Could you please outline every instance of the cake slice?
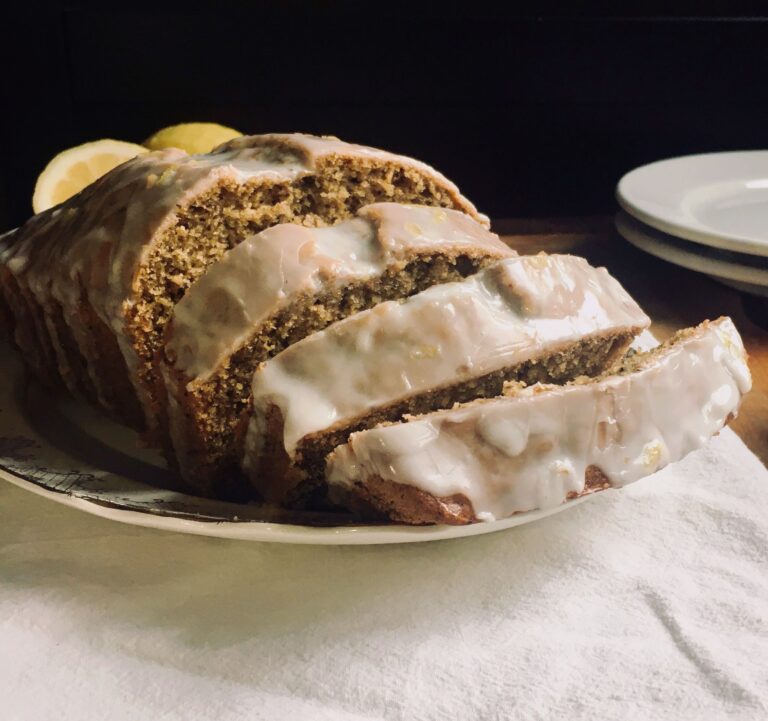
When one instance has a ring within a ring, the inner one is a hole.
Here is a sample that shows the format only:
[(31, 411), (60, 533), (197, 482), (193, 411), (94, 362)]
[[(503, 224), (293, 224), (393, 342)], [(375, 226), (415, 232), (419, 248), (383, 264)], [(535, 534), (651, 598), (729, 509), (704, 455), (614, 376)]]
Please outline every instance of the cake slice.
[(650, 323), (644, 313), (605, 269), (594, 269), (584, 260), (575, 256), (541, 255), (506, 259), (467, 279), (430, 288), (400, 303), (390, 301), (341, 321), (297, 343), (259, 366), (252, 379), (253, 409), (247, 432), (243, 466), (257, 491), (268, 501), (300, 505), (316, 486), (322, 497), (325, 454), (355, 431), (410, 414), (443, 408), (479, 397), (497, 396), (507, 380), (563, 382), (583, 374), (599, 374), (622, 356), (636, 334)]
[[(243, 425), (240, 418), (249, 404), (251, 380), (256, 365), (328, 324), (389, 299), (405, 298), (435, 284), (459, 280), (500, 259), (516, 255), (499, 238), (463, 212), (432, 207), (384, 203), (365, 206), (354, 218), (332, 227), (313, 229), (286, 223), (255, 234), (230, 251), (193, 284), (175, 308), (166, 330), (162, 366), (168, 396), (167, 419), (171, 450), (183, 478), (201, 494), (223, 495), (238, 475)], [(162, 415), (162, 403), (153, 411)]]
[(94, 397), (103, 408), (133, 425), (155, 428), (153, 409), (162, 386), (154, 360), (173, 307), (208, 266), (249, 235), (279, 223), (292, 222), (308, 226), (330, 225), (351, 217), (361, 206), (380, 201), (407, 202), (461, 210), (485, 225), (487, 221), (450, 181), (428, 166), (416, 160), (330, 138), (297, 134), (250, 136), (232, 140), (209, 154), (192, 156), (175, 149), (144, 154), (114, 169), (65, 203), (36, 216), (2, 241), (0, 284), (4, 301), (13, 318), (17, 343), (37, 373), (46, 379), (59, 375), (73, 392)]
[(752, 386), (743, 344), (730, 318), (723, 318), (683, 331), (653, 351), (629, 356), (617, 373), (590, 380), (581, 379), (564, 386), (538, 385), (522, 389), (517, 385), (507, 386), (505, 397), (479, 401), (351, 435), (348, 443), (335, 449), (329, 456), (327, 474), (331, 497), (368, 515), (411, 524), (460, 524), (501, 519), (523, 511), (548, 508), (580, 496), (611, 487), (622, 487), (675, 462), (701, 446), (736, 414), (742, 397)]

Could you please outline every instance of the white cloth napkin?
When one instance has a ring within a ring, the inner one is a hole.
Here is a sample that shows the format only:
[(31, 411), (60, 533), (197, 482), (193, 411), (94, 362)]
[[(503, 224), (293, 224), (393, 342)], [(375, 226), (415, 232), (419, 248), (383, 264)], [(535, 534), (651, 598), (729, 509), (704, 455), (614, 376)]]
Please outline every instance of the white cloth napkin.
[(283, 720), (430, 719), (759, 719), (768, 716), (768, 472), (732, 432), (727, 431), (685, 461), (620, 492), (609, 491), (549, 519), (488, 536), (412, 545), (367, 547), (306, 547), (237, 542), (166, 533), (123, 525), (83, 514), (0, 482), (0, 717), (3, 721), (275, 719)]

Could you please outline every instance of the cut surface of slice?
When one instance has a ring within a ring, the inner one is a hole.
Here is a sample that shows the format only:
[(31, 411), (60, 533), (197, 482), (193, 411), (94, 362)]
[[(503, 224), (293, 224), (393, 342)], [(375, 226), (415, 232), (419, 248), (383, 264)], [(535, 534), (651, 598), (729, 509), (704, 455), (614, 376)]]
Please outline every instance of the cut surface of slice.
[(331, 227), (313, 229), (293, 224), (278, 225), (251, 237), (227, 253), (191, 286), (176, 308), (166, 329), (162, 368), (169, 399), (167, 423), (175, 460), (183, 478), (199, 492), (208, 495), (227, 495), (223, 485), (238, 474), (243, 411), (247, 409), (254, 367), (296, 342), (338, 320), (387, 300), (408, 297), (436, 284), (459, 280), (498, 260), (516, 255), (497, 237), (467, 215), (458, 211), (424, 206), (382, 203), (364, 206), (354, 218)]
[(108, 139), (102, 139), (71, 148), (61, 152), (52, 159), (37, 179), (32, 202), (34, 213), (40, 213), (64, 202), (119, 165), (139, 155), (147, 152), (147, 148), (133, 143)]
[(267, 500), (292, 504), (321, 483), (325, 455), (354, 431), (414, 413), (449, 407), (454, 403), (499, 394), (506, 380), (563, 382), (581, 374), (599, 374), (622, 356), (636, 334), (650, 323), (644, 313), (605, 269), (593, 269), (585, 260), (572, 256), (540, 256), (510, 257), (465, 280), (433, 287), (399, 303), (390, 301), (336, 323), (294, 345), (259, 366), (252, 379), (253, 409), (245, 444), (244, 469)]
[(657, 471), (703, 445), (736, 414), (742, 397), (752, 386), (743, 344), (730, 318), (722, 318), (681, 332), (657, 349), (628, 357), (618, 372), (593, 379), (580, 379), (567, 385), (508, 386), (503, 397), (474, 402), (357, 433), (330, 454), (327, 475), (333, 498), (368, 515), (413, 524), (440, 523), (460, 524), (504, 518), (519, 512), (548, 508), (585, 494), (611, 487), (621, 487)]

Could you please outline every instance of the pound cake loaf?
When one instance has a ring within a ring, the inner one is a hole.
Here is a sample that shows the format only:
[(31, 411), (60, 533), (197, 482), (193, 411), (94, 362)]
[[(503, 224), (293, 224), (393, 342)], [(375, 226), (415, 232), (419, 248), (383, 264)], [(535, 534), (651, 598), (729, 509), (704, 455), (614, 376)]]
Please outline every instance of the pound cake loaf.
[(167, 409), (160, 402), (154, 412), (162, 418), (165, 409), (173, 456), (182, 477), (202, 495), (227, 495), (224, 485), (235, 485), (239, 470), (244, 411), (248, 408), (253, 372), (258, 364), (328, 324), (387, 300), (408, 297), (436, 284), (459, 280), (498, 260), (516, 255), (499, 238), (462, 211), (382, 202), (359, 209), (355, 218), (331, 227), (312, 229), (289, 223), (275, 226), (249, 238), (228, 252), (191, 286), (174, 310), (165, 332), (165, 344), (161, 364), (168, 396)]
[(370, 516), (412, 524), (461, 524), (505, 518), (519, 512), (553, 507), (571, 499), (607, 488), (624, 486), (681, 459), (702, 445), (737, 413), (741, 398), (752, 386), (743, 343), (730, 319), (723, 318), (683, 331), (655, 350), (627, 357), (619, 372), (594, 379), (581, 379), (564, 386), (538, 385), (521, 389), (518, 385), (507, 386), (505, 397), (482, 400), (357, 433), (329, 455), (327, 473), (331, 497)]
[(580, 375), (601, 373), (622, 357), (635, 335), (650, 323), (645, 314), (604, 268), (596, 269), (577, 256), (541, 255), (506, 259), (462, 281), (435, 286), (399, 303), (390, 301), (336, 323), (300, 341), (258, 367), (252, 381), (253, 409), (246, 436), (243, 467), (258, 492), (267, 500), (294, 506), (323, 493), (324, 456), (335, 446), (345, 442), (350, 433), (410, 414), (451, 407), (454, 403), (498, 395), (508, 380), (563, 382)]
[(59, 378), (73, 393), (98, 402), (108, 412), (136, 426), (156, 426), (152, 410), (162, 385), (154, 363), (167, 320), (190, 284), (227, 251), (248, 236), (278, 223), (292, 222), (307, 226), (330, 225), (349, 218), (363, 205), (387, 200), (461, 210), (487, 226), (487, 221), (451, 182), (427, 165), (408, 158), (330, 138), (296, 134), (241, 137), (223, 145), (210, 154), (190, 156), (176, 148), (144, 154), (114, 169), (65, 203), (36, 216), (3, 240), (0, 249), (2, 296), (14, 321), (15, 339), (25, 358), (41, 378)]

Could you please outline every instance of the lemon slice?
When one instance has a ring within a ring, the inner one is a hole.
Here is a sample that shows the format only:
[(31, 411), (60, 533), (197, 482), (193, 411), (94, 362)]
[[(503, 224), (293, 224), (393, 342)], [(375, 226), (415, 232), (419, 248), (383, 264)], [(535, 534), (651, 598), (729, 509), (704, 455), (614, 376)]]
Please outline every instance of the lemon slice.
[(213, 123), (194, 122), (175, 125), (161, 129), (145, 141), (143, 145), (152, 150), (157, 150), (172, 147), (179, 148), (191, 154), (207, 153), (217, 146), (243, 134), (234, 129)]
[(104, 139), (71, 148), (60, 153), (51, 160), (38, 178), (32, 201), (34, 213), (39, 213), (63, 202), (118, 165), (147, 151), (143, 146), (127, 142)]

